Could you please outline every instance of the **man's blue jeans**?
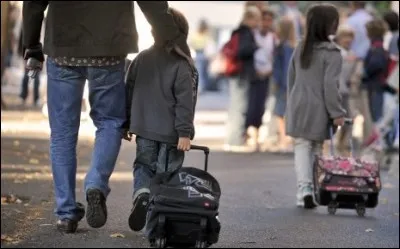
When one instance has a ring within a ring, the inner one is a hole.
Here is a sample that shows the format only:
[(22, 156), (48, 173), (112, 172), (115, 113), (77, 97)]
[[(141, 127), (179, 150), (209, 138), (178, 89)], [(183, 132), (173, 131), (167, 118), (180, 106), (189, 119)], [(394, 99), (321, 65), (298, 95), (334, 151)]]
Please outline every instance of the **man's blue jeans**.
[(97, 129), (90, 169), (85, 178), (85, 191), (91, 188), (99, 189), (106, 197), (110, 191), (108, 183), (115, 166), (116, 160), (120, 150), (122, 135), (122, 125), (126, 119), (125, 108), (124, 63), (115, 66), (99, 67), (67, 67), (57, 65), (52, 58), (48, 58), (47, 63), (48, 84), (47, 93), (49, 120), (51, 130), (50, 145), (50, 152), (56, 200), (56, 215), (61, 219), (79, 220), (83, 217), (77, 217), (75, 195), (77, 164), (76, 149), (80, 124), (81, 105), (86, 79), (89, 83), (89, 100), (91, 107), (90, 115)]
[(168, 172), (174, 171), (182, 166), (184, 159), (184, 152), (177, 150), (175, 146), (171, 148), (168, 144), (146, 139), (139, 136), (137, 136), (136, 139), (137, 150), (136, 154), (136, 158), (134, 162), (134, 187), (133, 200), (135, 200), (137, 196), (143, 193), (149, 193), (150, 184), (152, 179), (156, 174), (165, 172), (166, 160), (166, 153), (169, 152), (168, 162), (168, 166), (167, 168)]

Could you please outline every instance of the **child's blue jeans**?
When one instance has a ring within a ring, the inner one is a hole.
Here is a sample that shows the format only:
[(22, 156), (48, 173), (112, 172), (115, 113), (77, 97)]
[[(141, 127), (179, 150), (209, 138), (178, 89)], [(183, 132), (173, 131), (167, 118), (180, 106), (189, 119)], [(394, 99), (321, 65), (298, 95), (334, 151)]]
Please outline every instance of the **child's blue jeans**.
[(165, 172), (166, 160), (166, 155), (169, 150), (168, 171), (173, 171), (182, 166), (184, 159), (184, 152), (176, 149), (176, 147), (172, 147), (168, 144), (146, 139), (137, 135), (136, 140), (137, 147), (136, 158), (133, 165), (134, 169), (133, 173), (134, 175), (134, 184), (133, 200), (135, 200), (140, 194), (145, 193), (150, 193), (150, 184), (153, 177), (158, 173)]

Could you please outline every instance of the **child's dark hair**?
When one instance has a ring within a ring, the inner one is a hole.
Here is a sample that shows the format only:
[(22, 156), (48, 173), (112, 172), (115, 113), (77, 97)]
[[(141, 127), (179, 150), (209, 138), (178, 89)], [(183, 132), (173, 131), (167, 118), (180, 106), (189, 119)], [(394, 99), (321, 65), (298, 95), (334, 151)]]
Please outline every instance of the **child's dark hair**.
[[(170, 7), (169, 10), (168, 10), (174, 21), (180, 32), (181, 35), (186, 41), (188, 36), (189, 30), (189, 25), (187, 20), (183, 14), (179, 11), (175, 9)], [(179, 44), (179, 48), (183, 51), (185, 55), (191, 58), (191, 55), (189, 47), (186, 42), (185, 44)], [(154, 38), (155, 40), (155, 44), (159, 44), (159, 39), (157, 35), (157, 33), (153, 33)]]
[[(185, 39), (186, 41), (187, 39), (189, 31), (189, 25), (187, 20), (185, 16), (179, 11), (175, 9), (170, 7), (169, 10), (170, 14), (172, 15), (173, 19), (179, 30), (182, 35), (184, 35)], [(186, 43), (181, 45), (180, 48), (184, 53), (187, 57), (188, 56), (190, 60), (192, 58), (191, 55), (190, 49), (187, 43), (187, 41)]]
[(301, 67), (305, 69), (309, 68), (312, 60), (313, 54), (313, 49), (315, 44), (321, 42), (329, 42), (329, 36), (335, 34), (337, 30), (339, 23), (339, 13), (337, 9), (334, 5), (330, 4), (318, 4), (311, 6), (307, 13), (306, 24), (307, 25), (305, 38), (301, 50)]
[(179, 11), (173, 8), (169, 8), (169, 11), (173, 18), (173, 19), (179, 30), (182, 34), (186, 35), (187, 38), (189, 30), (189, 25), (187, 20), (183, 14)]
[(396, 12), (392, 11), (389, 11), (384, 14), (383, 18), (387, 24), (391, 32), (394, 32), (399, 30), (399, 16)]
[(370, 21), (366, 24), (366, 28), (368, 36), (371, 39), (383, 39), (384, 36), (386, 32), (386, 24), (383, 20), (379, 19), (375, 19)]

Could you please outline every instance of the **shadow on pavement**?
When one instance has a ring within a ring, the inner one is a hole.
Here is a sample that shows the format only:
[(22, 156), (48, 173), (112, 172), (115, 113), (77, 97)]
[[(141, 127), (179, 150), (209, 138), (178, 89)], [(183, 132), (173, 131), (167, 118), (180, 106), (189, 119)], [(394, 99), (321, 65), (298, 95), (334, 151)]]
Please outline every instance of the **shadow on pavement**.
[[(210, 153), (209, 171), (220, 181), (222, 192), (220, 215), (222, 229), (219, 243), (214, 247), (231, 248), (253, 248), (267, 247), (280, 248), (303, 247), (373, 247), (398, 247), (399, 224), (398, 219), (399, 197), (398, 182), (388, 178), (386, 182), (391, 182), (392, 187), (383, 189), (380, 199), (386, 199), (374, 210), (368, 210), (365, 218), (358, 218), (354, 211), (339, 210), (336, 216), (329, 216), (324, 206), (309, 212), (295, 207), (295, 179), (292, 155), (280, 155), (264, 153), (242, 154), (231, 154), (218, 151)], [(21, 199), (21, 203), (2, 203), (1, 213), (2, 247), (56, 248), (112, 248), (141, 248), (149, 246), (142, 233), (130, 232), (127, 221), (132, 204), (132, 163), (135, 156), (135, 148), (134, 143), (123, 142), (121, 150), (114, 173), (110, 181), (111, 192), (107, 202), (109, 213), (107, 224), (99, 229), (91, 229), (83, 219), (79, 226), (79, 233), (72, 235), (61, 235), (55, 228), (53, 190), (49, 160), (47, 139), (25, 139), (2, 135), (1, 142), (1, 172), (1, 196), (12, 194)], [(92, 143), (86, 140), (78, 144), (78, 173), (83, 177), (90, 164)], [(203, 152), (196, 151), (187, 153), (184, 165), (203, 167)], [(83, 190), (82, 177), (78, 177), (76, 194), (77, 200), (86, 203)], [(198, 141), (198, 144), (207, 145), (207, 141)]]

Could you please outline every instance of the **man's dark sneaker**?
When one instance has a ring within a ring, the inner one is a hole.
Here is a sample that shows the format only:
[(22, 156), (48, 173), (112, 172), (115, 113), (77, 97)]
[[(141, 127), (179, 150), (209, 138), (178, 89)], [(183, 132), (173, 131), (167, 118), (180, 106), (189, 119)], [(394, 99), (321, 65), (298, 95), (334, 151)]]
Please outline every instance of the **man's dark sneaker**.
[(78, 223), (85, 215), (85, 209), (84, 205), (78, 202), (76, 202), (76, 207), (74, 211), (76, 217), (74, 220), (68, 219), (67, 218), (58, 220), (56, 225), (58, 230), (59, 230), (66, 233), (75, 233), (77, 229), (78, 225)]
[(77, 229), (78, 225), (78, 221), (71, 220), (67, 219), (61, 219), (63, 220), (58, 220), (56, 225), (58, 230), (62, 232), (69, 233), (75, 233)]
[(130, 229), (134, 231), (141, 231), (144, 227), (146, 223), (147, 209), (149, 201), (149, 194), (147, 193), (143, 193), (138, 196), (134, 202), (132, 210), (128, 220)]
[(86, 194), (87, 202), (87, 208), (86, 215), (87, 223), (93, 228), (98, 228), (103, 227), (107, 220), (107, 211), (106, 200), (103, 194), (100, 190), (96, 189), (89, 189)]

